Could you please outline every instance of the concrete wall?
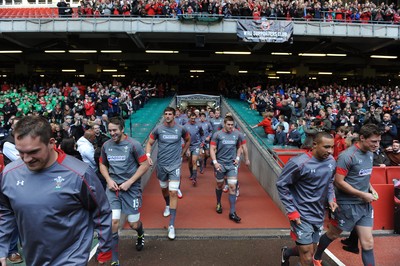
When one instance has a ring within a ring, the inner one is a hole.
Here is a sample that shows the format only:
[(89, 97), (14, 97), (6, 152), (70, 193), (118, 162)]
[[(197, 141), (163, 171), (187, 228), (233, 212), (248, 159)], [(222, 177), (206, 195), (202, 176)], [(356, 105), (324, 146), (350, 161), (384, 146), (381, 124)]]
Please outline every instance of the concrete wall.
[[(226, 100), (224, 98), (222, 101), (222, 111), (223, 115), (228, 112), (231, 112), (234, 116), (235, 120), (246, 135), (247, 144), (249, 152), (250, 165), (250, 169), (261, 185), (264, 189), (270, 196), (280, 209), (285, 212), (284, 208), (279, 198), (278, 193), (276, 187), (276, 182), (279, 175), (281, 171), (281, 169), (272, 156), (266, 149), (259, 144), (258, 140), (253, 137), (246, 124), (241, 121), (237, 113), (228, 105)], [(243, 163), (240, 167), (246, 167)], [(240, 173), (239, 175), (239, 181), (240, 179)]]

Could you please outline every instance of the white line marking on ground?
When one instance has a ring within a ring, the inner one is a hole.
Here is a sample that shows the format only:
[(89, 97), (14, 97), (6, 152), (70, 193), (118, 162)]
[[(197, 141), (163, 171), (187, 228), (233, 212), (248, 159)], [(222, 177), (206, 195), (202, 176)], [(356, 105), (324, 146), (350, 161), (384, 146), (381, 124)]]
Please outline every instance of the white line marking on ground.
[(326, 248), (325, 253), (339, 266), (347, 266), (339, 260), (334, 254), (327, 249)]
[(97, 249), (99, 245), (100, 244), (96, 244), (92, 250), (91, 250), (88, 262), (90, 261), (95, 254)]

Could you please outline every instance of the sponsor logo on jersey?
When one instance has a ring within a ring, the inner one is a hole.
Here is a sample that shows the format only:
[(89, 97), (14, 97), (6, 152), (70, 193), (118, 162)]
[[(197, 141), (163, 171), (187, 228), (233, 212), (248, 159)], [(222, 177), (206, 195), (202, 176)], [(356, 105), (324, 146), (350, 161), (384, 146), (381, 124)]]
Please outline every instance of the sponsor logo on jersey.
[(124, 146), (124, 152), (128, 152), (128, 146)]
[(126, 160), (126, 156), (124, 155), (108, 155), (107, 158), (108, 161), (124, 161)]
[(179, 138), (179, 136), (177, 135), (162, 135), (162, 139), (167, 139), (165, 140), (172, 139), (174, 140)]
[(222, 144), (228, 145), (232, 145), (236, 144), (236, 140), (228, 140), (224, 139), (223, 141), (222, 139)]
[(24, 180), (21, 181), (19, 180), (18, 179), (16, 185), (19, 186), (24, 186)]
[(65, 180), (60, 176), (58, 176), (58, 177), (53, 180), (57, 183), (56, 184), (55, 189), (61, 189), (62, 182)]
[(361, 176), (366, 176), (371, 174), (372, 173), (372, 169), (371, 168), (369, 169), (360, 169), (359, 174)]

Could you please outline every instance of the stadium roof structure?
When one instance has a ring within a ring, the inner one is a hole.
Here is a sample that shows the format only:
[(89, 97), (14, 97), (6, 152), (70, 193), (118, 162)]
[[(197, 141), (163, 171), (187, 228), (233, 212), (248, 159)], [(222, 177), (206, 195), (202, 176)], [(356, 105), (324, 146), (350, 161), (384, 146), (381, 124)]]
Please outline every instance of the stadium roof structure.
[[(205, 74), (217, 72), (271, 74), (279, 73), (290, 74), (305, 72), (310, 76), (327, 73), (340, 76), (371, 77), (387, 77), (400, 78), (400, 27), (396, 25), (376, 24), (357, 24), (295, 21), (293, 35), (286, 43), (269, 43), (265, 42), (253, 43), (239, 40), (237, 34), (237, 20), (227, 19), (211, 23), (185, 23), (175, 20), (160, 18), (74, 18), (64, 19), (52, 18), (50, 19), (0, 19), (0, 74), (18, 71), (34, 73), (61, 73), (61, 69), (75, 69), (75, 74), (86, 74), (94, 71), (113, 70), (119, 74), (154, 72), (174, 74), (191, 74), (190, 70), (202, 70)], [(385, 56), (394, 56), (390, 58), (373, 58), (372, 55)], [(242, 54), (228, 52), (248, 52)]]

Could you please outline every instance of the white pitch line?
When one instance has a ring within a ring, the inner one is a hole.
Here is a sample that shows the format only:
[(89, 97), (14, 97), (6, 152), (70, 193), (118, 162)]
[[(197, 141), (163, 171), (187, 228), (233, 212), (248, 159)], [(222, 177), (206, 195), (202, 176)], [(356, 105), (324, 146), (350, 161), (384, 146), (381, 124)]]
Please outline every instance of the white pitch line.
[(339, 266), (347, 266), (342, 262), (331, 252), (327, 249), (326, 248), (325, 253)]
[(88, 262), (89, 262), (96, 253), (97, 249), (99, 245), (99, 244), (98, 242), (92, 250), (91, 250)]

